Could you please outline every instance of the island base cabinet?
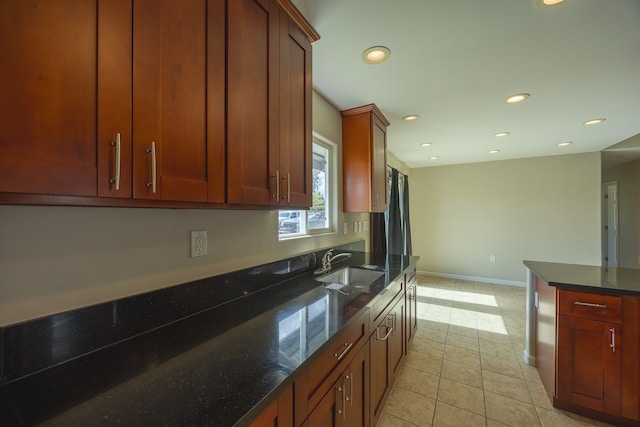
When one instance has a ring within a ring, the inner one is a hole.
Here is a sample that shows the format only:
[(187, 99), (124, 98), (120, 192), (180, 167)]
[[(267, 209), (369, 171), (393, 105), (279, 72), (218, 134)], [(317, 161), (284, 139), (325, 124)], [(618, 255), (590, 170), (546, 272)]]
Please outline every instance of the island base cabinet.
[(559, 316), (558, 323), (558, 343), (557, 399), (569, 403), (600, 412), (616, 416), (620, 415), (621, 367), (622, 343), (622, 330), (621, 325), (563, 316)]

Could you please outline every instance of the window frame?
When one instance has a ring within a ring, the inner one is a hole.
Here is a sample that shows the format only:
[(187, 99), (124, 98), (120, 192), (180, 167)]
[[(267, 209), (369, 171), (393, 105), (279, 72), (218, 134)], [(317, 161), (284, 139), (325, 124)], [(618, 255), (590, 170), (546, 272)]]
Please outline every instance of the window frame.
[[(307, 237), (316, 235), (327, 234), (335, 232), (335, 223), (337, 216), (337, 179), (337, 150), (335, 144), (318, 134), (314, 132), (312, 140), (312, 147), (319, 146), (326, 150), (327, 165), (326, 176), (325, 180), (329, 181), (326, 191), (325, 204), (327, 205), (325, 212), (327, 219), (327, 227), (319, 228), (309, 228), (308, 218), (310, 210), (287, 210), (283, 209), (278, 211), (278, 239), (282, 241), (295, 238)], [(280, 233), (280, 223), (279, 217), (281, 212), (296, 212), (300, 212), (300, 230), (296, 233)]]

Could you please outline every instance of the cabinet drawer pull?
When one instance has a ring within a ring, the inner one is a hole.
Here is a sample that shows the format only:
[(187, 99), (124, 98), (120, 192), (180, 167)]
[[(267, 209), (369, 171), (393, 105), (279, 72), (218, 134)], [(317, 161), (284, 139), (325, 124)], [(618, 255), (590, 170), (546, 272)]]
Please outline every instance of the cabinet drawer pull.
[(607, 306), (602, 304), (593, 303), (589, 303), (577, 301), (574, 301), (574, 305), (586, 306), (590, 307), (603, 308), (607, 308)]
[(375, 338), (378, 340), (382, 341), (386, 341), (389, 337), (393, 331), (393, 327), (384, 326), (387, 327), (387, 332), (385, 336), (384, 337), (380, 337), (379, 334), (379, 328), (381, 327), (376, 328), (376, 334)]
[(346, 378), (350, 383), (350, 393), (349, 397), (346, 398), (346, 400), (350, 401), (350, 406), (353, 407), (353, 375), (351, 372), (350, 375), (347, 375)]
[(341, 360), (352, 347), (353, 345), (353, 343), (344, 343), (345, 348), (342, 353), (338, 354), (339, 353), (335, 353), (334, 356), (335, 357), (339, 360)]
[(611, 334), (611, 342), (610, 347), (612, 348), (612, 352), (616, 353), (615, 352), (616, 347), (615, 340), (615, 328), (611, 328), (610, 330)]
[(151, 182), (147, 184), (147, 188), (151, 188), (152, 191), (155, 195), (157, 189), (156, 168), (156, 146), (155, 141), (151, 141), (151, 148), (146, 150), (147, 153), (151, 154)]
[(120, 188), (121, 161), (121, 134), (116, 132), (116, 140), (111, 142), (111, 147), (112, 145), (115, 149), (114, 174), (114, 178), (110, 179), (110, 183), (114, 184), (115, 190), (119, 190)]

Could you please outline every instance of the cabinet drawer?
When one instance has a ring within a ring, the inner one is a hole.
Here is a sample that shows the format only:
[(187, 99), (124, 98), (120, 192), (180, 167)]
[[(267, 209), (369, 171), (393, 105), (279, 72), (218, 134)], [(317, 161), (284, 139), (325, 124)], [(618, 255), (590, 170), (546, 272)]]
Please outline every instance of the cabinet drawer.
[(371, 321), (372, 323), (371, 328), (372, 330), (380, 324), (392, 306), (391, 303), (395, 301), (397, 296), (401, 294), (404, 290), (404, 283), (403, 276), (400, 276), (400, 278), (388, 284), (387, 286), (375, 299), (371, 309)]
[[(313, 409), (340, 375), (341, 371), (347, 366), (365, 342), (368, 335), (369, 318), (368, 312), (352, 325), (332, 339), (332, 343), (303, 375), (304, 379), (296, 381), (296, 399), (303, 399), (306, 403), (308, 413)], [(297, 401), (296, 406), (301, 409)]]
[(405, 273), (406, 283), (409, 284), (410, 282), (415, 283), (417, 282), (416, 271), (416, 269), (414, 268)]
[(559, 295), (558, 314), (561, 315), (579, 318), (620, 324), (622, 312), (621, 306), (622, 298), (618, 296), (614, 296), (573, 291), (559, 290)]

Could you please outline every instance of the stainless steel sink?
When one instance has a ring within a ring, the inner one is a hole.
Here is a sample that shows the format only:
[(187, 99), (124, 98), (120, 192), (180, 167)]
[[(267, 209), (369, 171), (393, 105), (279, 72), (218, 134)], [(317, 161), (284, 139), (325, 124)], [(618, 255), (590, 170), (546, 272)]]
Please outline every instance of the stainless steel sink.
[(355, 288), (362, 288), (367, 287), (377, 279), (386, 273), (383, 271), (377, 271), (354, 267), (343, 267), (343, 268), (336, 270), (322, 276), (316, 278), (317, 281), (328, 283), (337, 283), (351, 286)]

